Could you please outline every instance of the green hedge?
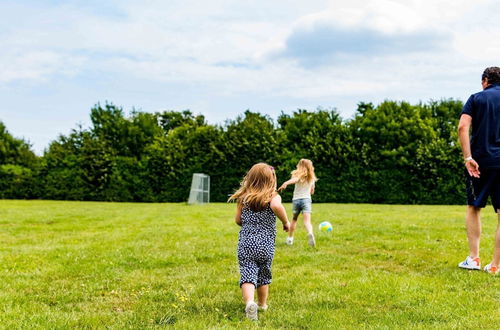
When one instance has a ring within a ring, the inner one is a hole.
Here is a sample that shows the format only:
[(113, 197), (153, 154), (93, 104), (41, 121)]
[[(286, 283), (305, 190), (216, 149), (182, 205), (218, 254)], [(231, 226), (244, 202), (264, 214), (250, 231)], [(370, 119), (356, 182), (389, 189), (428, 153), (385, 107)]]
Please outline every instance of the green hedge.
[[(201, 172), (211, 175), (211, 201), (223, 202), (237, 188), (244, 173), (256, 162), (267, 162), (276, 168), (279, 182), (286, 181), (300, 158), (308, 158), (313, 160), (319, 180), (314, 201), (319, 202), (354, 202), (416, 204), (460, 204), (464, 202), (462, 178), (463, 169), (456, 131), (456, 126), (463, 103), (451, 99), (411, 105), (406, 102), (386, 101), (376, 106), (370, 103), (360, 103), (354, 117), (348, 120), (342, 119), (334, 109), (319, 109), (315, 111), (299, 110), (291, 114), (281, 114), (276, 120), (258, 113), (247, 111), (242, 115), (221, 125), (209, 125), (203, 116), (188, 112), (166, 111), (152, 114), (134, 111), (127, 117), (120, 108), (111, 104), (97, 105), (91, 110), (91, 127), (74, 129), (68, 136), (61, 136), (51, 143), (44, 155), (32, 162), (19, 162), (5, 157), (0, 168), (1, 198), (34, 198), (84, 200), (166, 202), (187, 201), (192, 173)], [(291, 189), (283, 193), (285, 200), (291, 200)]]

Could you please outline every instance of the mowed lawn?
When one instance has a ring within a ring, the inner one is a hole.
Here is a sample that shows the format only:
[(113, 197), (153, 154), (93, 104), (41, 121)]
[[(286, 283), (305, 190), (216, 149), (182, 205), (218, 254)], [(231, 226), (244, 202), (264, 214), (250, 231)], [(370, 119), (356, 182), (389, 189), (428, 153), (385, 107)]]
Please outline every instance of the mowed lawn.
[[(0, 328), (184, 328), (188, 329), (251, 328), (323, 329), (328, 328), (500, 328), (500, 276), (494, 277), (483, 272), (459, 270), (456, 265), (468, 254), (464, 225), (465, 206), (422, 206), (343, 204), (313, 204), (313, 222), (316, 230), (318, 222), (327, 220), (333, 224), (333, 234), (317, 233), (317, 249), (308, 247), (303, 226), (299, 225), (294, 246), (284, 245), (285, 235), (279, 226), (269, 305), (270, 309), (255, 323), (245, 319), (238, 283), (239, 275), (235, 253), (239, 228), (233, 222), (234, 204), (214, 204), (193, 207), (183, 204), (150, 204), (0, 200)], [(484, 264), (490, 261), (497, 218), (490, 207), (483, 211), (482, 259)]]

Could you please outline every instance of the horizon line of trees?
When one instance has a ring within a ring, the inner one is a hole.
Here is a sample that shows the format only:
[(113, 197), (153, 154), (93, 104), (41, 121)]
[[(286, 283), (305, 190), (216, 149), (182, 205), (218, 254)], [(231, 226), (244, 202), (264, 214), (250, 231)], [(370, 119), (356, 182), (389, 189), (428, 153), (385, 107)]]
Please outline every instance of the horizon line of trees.
[[(127, 116), (121, 108), (111, 104), (98, 104), (90, 110), (91, 125), (87, 128), (78, 127), (52, 141), (42, 156), (36, 156), (26, 141), (14, 138), (0, 121), (0, 198), (152, 202), (181, 202), (187, 200), (193, 172), (202, 172), (211, 176), (211, 201), (222, 202), (237, 188), (244, 174), (256, 162), (267, 162), (276, 168), (279, 184), (287, 179), (300, 158), (307, 158), (313, 161), (318, 179), (314, 202), (331, 202), (421, 204), (461, 204), (465, 202), (463, 191), (463, 164), (456, 130), (459, 116), (463, 105), (460, 100), (444, 99), (425, 103), (411, 104), (407, 102), (385, 101), (376, 106), (371, 103), (360, 103), (353, 118), (344, 121), (335, 109), (298, 110), (290, 114), (281, 113), (276, 120), (259, 113), (248, 111), (219, 125), (208, 124), (203, 115), (195, 115), (189, 111), (168, 111), (149, 113), (134, 110)], [(291, 189), (282, 194), (285, 201), (291, 199)]]

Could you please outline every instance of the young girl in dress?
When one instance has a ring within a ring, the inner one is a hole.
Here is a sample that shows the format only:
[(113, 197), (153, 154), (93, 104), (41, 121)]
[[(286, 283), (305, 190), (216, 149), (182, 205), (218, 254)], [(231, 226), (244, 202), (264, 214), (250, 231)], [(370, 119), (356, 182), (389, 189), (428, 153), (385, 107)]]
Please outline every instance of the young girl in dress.
[[(287, 232), (290, 226), (285, 209), (281, 202), (281, 198), (276, 191), (277, 180), (273, 167), (263, 163), (258, 163), (251, 168), (244, 178), (239, 189), (228, 200), (237, 200), (237, 207), (235, 221), (241, 228), (239, 234), (238, 247), (237, 252), (240, 270), (240, 285), (245, 306), (246, 316), (252, 320), (258, 320), (258, 309), (267, 310), (267, 300), (272, 277), (271, 268), (274, 255), (276, 232), (276, 215), (283, 224), (283, 230)], [(254, 293), (257, 288), (258, 306), (254, 301)]]
[(312, 202), (311, 195), (314, 194), (315, 184), (317, 180), (314, 172), (314, 168), (311, 160), (307, 159), (302, 159), (298, 162), (296, 170), (291, 172), (291, 179), (283, 183), (278, 190), (279, 191), (285, 190), (287, 186), (291, 184), (295, 184), (292, 202), (292, 206), (293, 218), (286, 242), (288, 245), (292, 245), (294, 237), (293, 236), (296, 228), (298, 216), (302, 211), (303, 215), (304, 225), (307, 231), (308, 242), (310, 246), (315, 246), (315, 239), (311, 222)]

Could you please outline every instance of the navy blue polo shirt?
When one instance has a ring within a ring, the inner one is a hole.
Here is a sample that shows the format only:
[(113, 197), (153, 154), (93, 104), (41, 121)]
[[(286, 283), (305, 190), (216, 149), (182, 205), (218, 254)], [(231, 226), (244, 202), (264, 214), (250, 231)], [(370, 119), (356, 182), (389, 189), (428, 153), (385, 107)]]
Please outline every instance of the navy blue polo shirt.
[(500, 84), (492, 84), (482, 91), (470, 96), (465, 105), (461, 114), (466, 114), (472, 116), (472, 125), (471, 146), (472, 156), (478, 163), (480, 167), (484, 169), (491, 168), (500, 168)]

